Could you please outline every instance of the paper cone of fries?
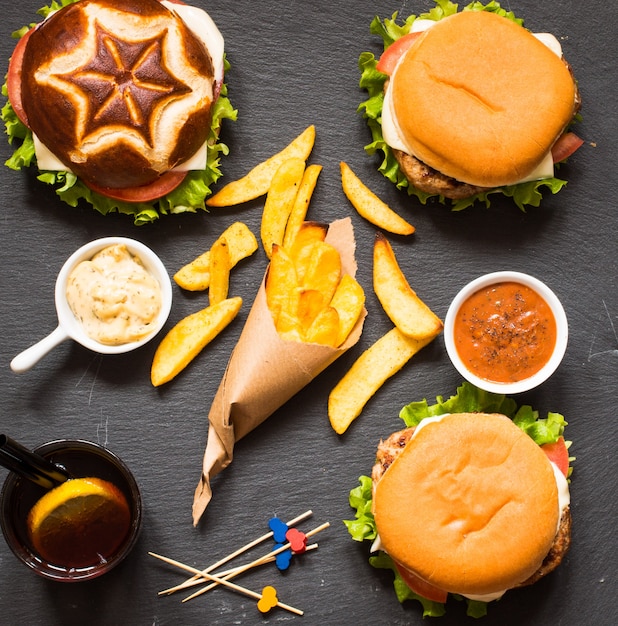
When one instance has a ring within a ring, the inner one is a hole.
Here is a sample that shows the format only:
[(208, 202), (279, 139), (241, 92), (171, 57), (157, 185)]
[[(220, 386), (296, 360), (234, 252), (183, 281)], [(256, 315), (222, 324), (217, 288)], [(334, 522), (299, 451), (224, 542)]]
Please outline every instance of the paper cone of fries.
[[(193, 504), (193, 522), (196, 526), (212, 497), (211, 479), (231, 463), (235, 443), (259, 425), (359, 340), (366, 312), (364, 308), (344, 342), (335, 348), (324, 345), (282, 339), (276, 328), (271, 311), (268, 306), (265, 286), (270, 265), (255, 299), (238, 342), (231, 355), (225, 372), (210, 409), (208, 435), (201, 477), (195, 492)], [(351, 220), (347, 218), (329, 224), (325, 241), (337, 249), (341, 259), (341, 273), (354, 277), (357, 267), (355, 259), (355, 242)]]

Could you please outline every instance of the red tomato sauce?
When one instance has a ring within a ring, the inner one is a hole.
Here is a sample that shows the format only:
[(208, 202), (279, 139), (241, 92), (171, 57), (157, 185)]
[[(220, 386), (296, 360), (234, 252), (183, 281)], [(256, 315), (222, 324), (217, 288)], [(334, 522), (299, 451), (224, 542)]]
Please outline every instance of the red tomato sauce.
[(502, 282), (482, 288), (464, 301), (456, 316), (454, 324), (454, 339), (457, 351), (464, 364), (473, 374), (485, 380), (500, 383), (511, 383), (526, 379), (538, 372), (549, 360), (556, 344), (557, 332), (555, 318), (547, 302), (534, 290), (522, 284), (514, 282)]

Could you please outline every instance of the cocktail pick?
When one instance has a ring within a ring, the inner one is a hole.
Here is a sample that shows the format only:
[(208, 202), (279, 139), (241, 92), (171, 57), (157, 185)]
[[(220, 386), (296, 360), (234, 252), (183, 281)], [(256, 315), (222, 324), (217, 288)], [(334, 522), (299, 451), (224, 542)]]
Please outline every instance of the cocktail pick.
[[(254, 567), (261, 565), (272, 557), (277, 555), (291, 548), (291, 543), (287, 543), (257, 559), (243, 567), (238, 569), (233, 575), (235, 576)], [(218, 584), (218, 581), (213, 581), (212, 584), (195, 592), (191, 595), (183, 599), (182, 603), (190, 600), (204, 593)], [(329, 522), (325, 522), (325, 523), (306, 533), (305, 537), (308, 538), (329, 527), (330, 526)]]
[(54, 488), (71, 478), (70, 474), (62, 467), (29, 450), (5, 434), (0, 434), (0, 463), (6, 468), (46, 489)]
[[(205, 574), (213, 571), (234, 558), (247, 551), (264, 541), (274, 536), (274, 532), (272, 529), (271, 532), (265, 534), (252, 541), (201, 571)], [(168, 595), (180, 590), (203, 582), (203, 578), (196, 575), (180, 584), (165, 590), (160, 591), (158, 595)], [(286, 523), (288, 527), (292, 526), (304, 520), (312, 515), (312, 511), (309, 510)]]
[[(252, 597), (262, 602), (265, 594), (260, 594), (244, 587), (242, 587), (223, 578), (221, 578), (192, 567), (170, 558), (150, 552), (149, 554), (165, 562), (186, 570), (206, 579), (228, 587), (250, 597)], [(298, 615), (303, 615), (303, 611), (279, 601), (276, 596), (272, 597), (272, 591), (269, 590), (265, 596), (270, 608), (276, 606)], [(259, 609), (262, 611), (263, 606)]]

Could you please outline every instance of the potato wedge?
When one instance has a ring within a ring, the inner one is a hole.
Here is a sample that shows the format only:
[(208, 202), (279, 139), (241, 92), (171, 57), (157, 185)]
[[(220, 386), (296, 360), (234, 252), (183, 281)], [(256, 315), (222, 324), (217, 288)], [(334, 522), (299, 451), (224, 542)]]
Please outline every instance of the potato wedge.
[(304, 222), (301, 226), (293, 242), (289, 245), (285, 247), (296, 266), (297, 265), (302, 265), (301, 257), (308, 255), (311, 251), (309, 244), (317, 242), (324, 242), (328, 231), (328, 225), (316, 222)]
[(415, 228), (394, 211), (368, 188), (362, 182), (345, 162), (341, 162), (340, 167), (343, 190), (346, 196), (359, 214), (371, 223), (388, 232), (401, 235), (409, 235), (415, 232)]
[(310, 289), (305, 289), (300, 292), (299, 298), (298, 311), (297, 315), (300, 325), (304, 332), (309, 328), (319, 313), (326, 306), (323, 295), (319, 291)]
[(429, 336), (434, 336), (443, 330), (443, 323), (419, 297), (410, 286), (401, 270), (391, 246), (387, 239), (379, 232), (374, 240), (373, 269), (373, 284), (374, 290), (385, 311), (391, 320), (400, 331), (409, 337), (420, 340)]
[(336, 289), (330, 304), (330, 306), (336, 309), (339, 315), (339, 335), (336, 346), (343, 344), (355, 326), (362, 313), (365, 303), (365, 296), (364, 291), (360, 284), (349, 274), (345, 274), (341, 279)]
[(223, 238), (219, 238), (213, 245), (211, 249), (210, 260), (210, 269), (209, 304), (213, 305), (225, 300), (228, 296), (230, 271), (231, 267), (228, 242)]
[(300, 289), (294, 264), (292, 260), (282, 246), (275, 245), (265, 282), (265, 290), (267, 306), (272, 314), (276, 329), (283, 332), (295, 325), (290, 322), (290, 317), (298, 322), (297, 318), (300, 294)]
[(315, 343), (336, 348), (339, 335), (339, 316), (337, 310), (329, 306), (320, 310), (305, 334), (305, 341), (309, 343)]
[(284, 247), (289, 247), (293, 242), (306, 218), (311, 198), (316, 185), (318, 177), (322, 169), (322, 165), (312, 164), (307, 167), (305, 171), (293, 206), (285, 229), (285, 233), (283, 243)]
[(189, 315), (176, 324), (163, 339), (155, 352), (151, 370), (151, 381), (154, 386), (159, 386), (169, 381), (179, 374), (201, 351), (210, 342), (237, 316), (243, 301), (240, 297), (233, 297)]
[(287, 146), (281, 151), (256, 166), (243, 177), (227, 184), (205, 201), (207, 205), (213, 207), (221, 207), (237, 205), (257, 198), (267, 193), (275, 173), (283, 162), (291, 158), (299, 158), (306, 161), (312, 151), (315, 140), (315, 126), (311, 125), (307, 128)]
[[(253, 254), (258, 248), (257, 238), (243, 222), (235, 222), (226, 229), (217, 240), (223, 240), (227, 242), (231, 269), (241, 260)], [(173, 277), (175, 281), (181, 288), (191, 291), (201, 291), (207, 289), (210, 283), (210, 249), (209, 249), (179, 270)]]
[(329, 394), (328, 405), (329, 420), (333, 429), (339, 434), (344, 433), (350, 425), (360, 414), (366, 404), (387, 380), (403, 368), (415, 354), (432, 341), (435, 336), (428, 336), (422, 340), (413, 339), (404, 335), (396, 326), (380, 338), (365, 351), (359, 357), (344, 376)]
[(278, 169), (273, 178), (266, 197), (261, 222), (261, 237), (263, 246), (268, 258), (272, 257), (272, 244), (282, 245), (286, 228), (305, 170), (305, 162), (298, 158), (292, 158), (285, 161)]
[(305, 256), (301, 255), (296, 265), (298, 279), (302, 289), (317, 290), (322, 294), (326, 303), (330, 302), (341, 279), (342, 272), (340, 255), (337, 249), (325, 242), (316, 242), (309, 245), (310, 253)]

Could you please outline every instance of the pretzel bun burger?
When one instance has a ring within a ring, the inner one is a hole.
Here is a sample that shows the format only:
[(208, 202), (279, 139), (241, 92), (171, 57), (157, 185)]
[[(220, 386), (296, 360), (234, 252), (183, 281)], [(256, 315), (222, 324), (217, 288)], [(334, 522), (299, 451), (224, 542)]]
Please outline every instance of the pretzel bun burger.
[[(361, 56), (361, 68), (377, 70), (378, 78), (369, 86), (382, 101), (379, 120), (385, 155), (395, 161), (382, 169), (400, 185), (405, 184), (424, 201), (431, 195), (450, 199), (459, 208), (497, 191), (513, 196), (518, 205), (539, 204), (538, 184), (549, 186), (554, 193), (563, 185), (554, 178), (554, 163), (564, 161), (583, 141), (567, 130), (581, 106), (577, 87), (558, 40), (548, 33), (534, 34), (523, 27), (521, 22), (492, 2), (489, 11), (478, 2), (457, 13), (457, 5), (440, 0), (440, 9), (420, 18), (411, 17), (397, 31), (393, 20), (374, 21), (373, 30), (385, 36), (385, 51), (377, 62), (372, 55)], [(377, 112), (366, 104), (365, 111), (377, 123)]]
[(83, 197), (104, 213), (111, 209), (134, 214), (139, 221), (156, 217), (155, 202), (161, 213), (202, 208), (211, 183), (218, 177), (218, 154), (226, 149), (216, 145), (221, 117), (234, 117), (224, 91), (224, 40), (206, 11), (174, 0), (64, 0), (62, 9), (44, 12), (46, 20), (24, 31), (11, 58), (7, 78), (8, 107), (2, 111), (10, 138), (22, 135), (24, 142), (8, 166), (29, 165), (25, 150), (30, 149), (44, 180), (64, 183), (60, 195), (71, 204)]
[(540, 445), (512, 419), (501, 413), (463, 412), (428, 417), (380, 442), (370, 481), (370, 509), (375, 535), (372, 551), (387, 555), (400, 583), (404, 583), (412, 598), (420, 600), (430, 614), (438, 614), (449, 594), (466, 597), (476, 611), (487, 602), (500, 598), (507, 590), (532, 584), (556, 568), (570, 545), (571, 522), (567, 476), (569, 463), (567, 449), (560, 435), (552, 443)]

